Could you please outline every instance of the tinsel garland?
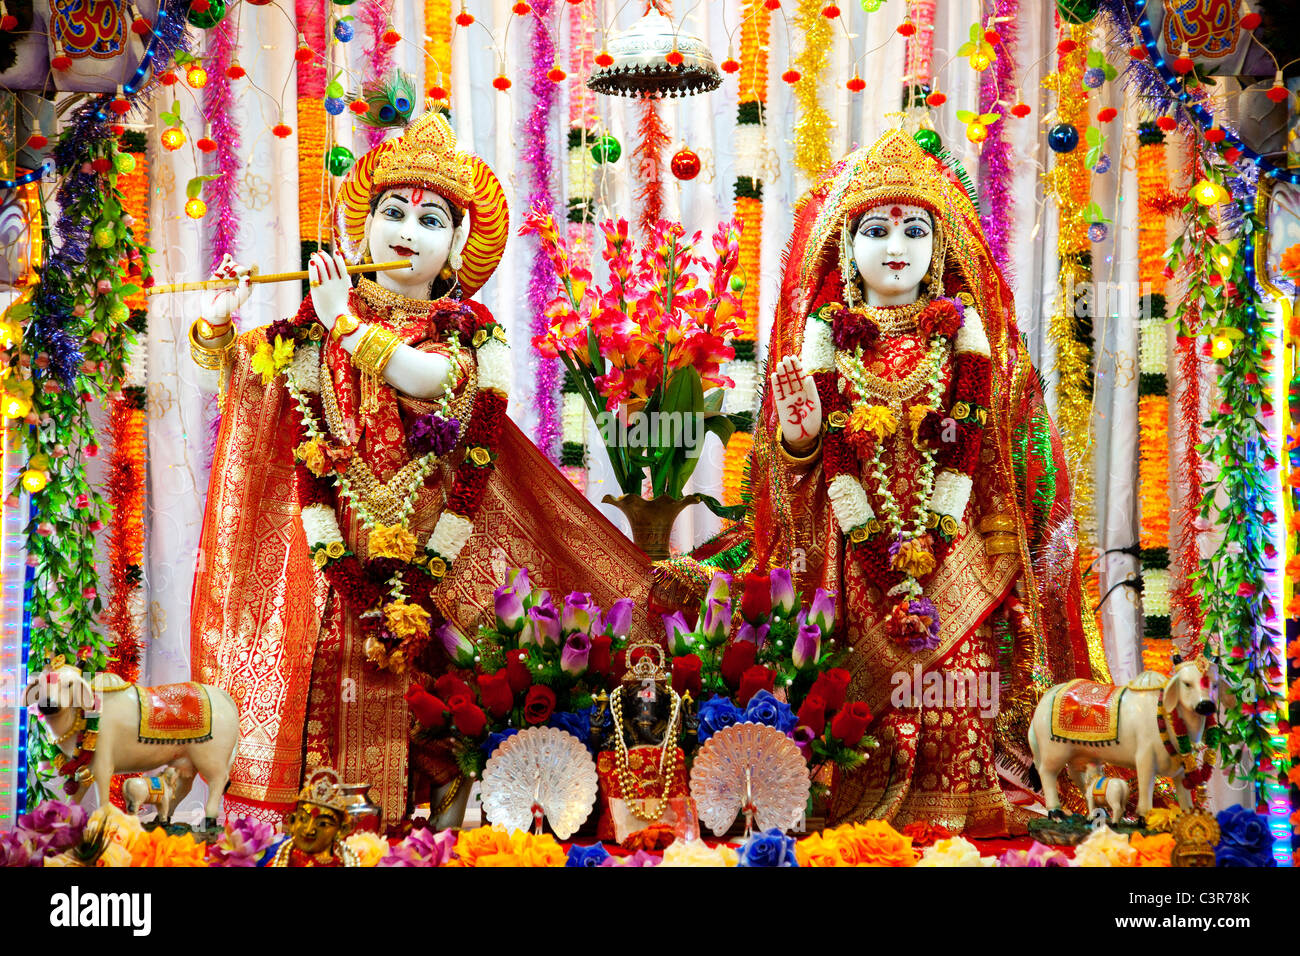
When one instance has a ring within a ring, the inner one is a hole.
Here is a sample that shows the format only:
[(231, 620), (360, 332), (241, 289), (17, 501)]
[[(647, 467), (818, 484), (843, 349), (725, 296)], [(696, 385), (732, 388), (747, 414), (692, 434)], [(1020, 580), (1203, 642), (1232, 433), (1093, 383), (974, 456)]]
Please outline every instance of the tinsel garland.
[(915, 27), (915, 31), (907, 38), (905, 50), (905, 70), (903, 79), (905, 90), (919, 89), (923, 92), (919, 100), (929, 91), (933, 80), (933, 45), (935, 0), (907, 0), (906, 18)]
[(739, 88), (736, 136), (737, 154), (737, 179), (735, 187), (735, 219), (742, 224), (738, 273), (746, 283), (742, 298), (744, 316), (733, 344), (736, 354), (725, 372), (736, 383), (726, 396), (724, 409), (737, 427), (724, 451), (722, 474), (723, 503), (731, 506), (743, 502), (747, 464), (753, 445), (752, 430), (757, 411), (760, 374), (756, 358), (761, 282), (762, 223), (763, 219), (762, 188), (766, 149), (766, 110), (771, 19), (771, 11), (762, 0), (746, 0), (741, 27)]
[(808, 182), (816, 181), (833, 163), (831, 151), (831, 133), (833, 121), (821, 102), (820, 93), (825, 76), (833, 43), (832, 21), (821, 13), (825, 5), (821, 0), (799, 0), (794, 20), (802, 38), (802, 44), (794, 65), (800, 76), (794, 86), (797, 114), (794, 129), (794, 162)]
[[(357, 17), (366, 28), (369, 40), (365, 47), (366, 71), (363, 82), (376, 83), (382, 81), (392, 66), (392, 47), (382, 39), (391, 22), (392, 0), (363, 0)], [(370, 148), (376, 146), (386, 138), (387, 129), (357, 123), (361, 127), (364, 137)]]
[(451, 0), (423, 0), (425, 70), (426, 90), (439, 82), (447, 94), (446, 102), (450, 102), (451, 84), (451, 35), (453, 26)]
[[(586, 85), (594, 66), (596, 19), (595, 0), (579, 0), (567, 5), (570, 25), (569, 60), (569, 114), (567, 228), (569, 254), (574, 267), (590, 271), (594, 238), (595, 164), (591, 149), (598, 120), (595, 94)], [(566, 372), (561, 390), (561, 435), (560, 468), (576, 489), (585, 495), (587, 486), (586, 412), (582, 397), (571, 375)]]
[[(299, 241), (302, 245), (300, 266), (304, 269), (322, 234), (329, 235), (328, 217), (330, 202), (325, 186), (326, 115), (323, 102), (327, 80), (325, 65), (322, 58), (314, 56), (306, 62), (297, 64), (297, 96), (296, 119), (299, 203), (298, 208)], [(295, 0), (296, 25), (311, 49), (323, 52), (326, 48), (327, 4), (321, 0)], [(368, 9), (372, 4), (367, 0), (362, 9)], [(387, 46), (376, 40), (374, 46)]]
[[(1069, 153), (1058, 154), (1047, 178), (1058, 209), (1059, 294), (1048, 328), (1057, 352), (1058, 419), (1070, 472), (1081, 549), (1088, 553), (1095, 545), (1094, 489), (1091, 433), (1092, 369), (1091, 320), (1079, 314), (1078, 301), (1092, 282), (1087, 225), (1083, 213), (1089, 201), (1090, 179), (1082, 150), (1077, 148)], [(1057, 120), (1083, 130), (1088, 124), (1088, 97), (1082, 79), (1091, 32), (1091, 24), (1069, 25), (1061, 33), (1076, 43), (1075, 50), (1059, 54), (1058, 69), (1043, 82), (1058, 93)]]
[[(985, 127), (987, 135), (979, 156), (979, 185), (982, 210), (981, 223), (995, 261), (1009, 282), (1013, 281), (1008, 243), (1015, 218), (1015, 194), (1013, 186), (1012, 149), (1004, 134), (1010, 107), (1015, 94), (1016, 19), (1020, 0), (995, 0), (996, 31), (1001, 38), (994, 64), (980, 75), (979, 113), (1001, 113), (1003, 118)], [(909, 39), (909, 43), (920, 35), (919, 31)]]
[(239, 39), (237, 17), (227, 16), (206, 32), (207, 48), (205, 57), (208, 80), (202, 90), (202, 114), (217, 148), (206, 163), (206, 172), (219, 177), (204, 184), (208, 199), (208, 216), (215, 216), (215, 223), (205, 231), (210, 238), (209, 255), (209, 269), (214, 272), (226, 254), (238, 258), (239, 220), (236, 201), (242, 175), (242, 163), (239, 125), (233, 112), (232, 81), (225, 73), (234, 58)]
[[(1273, 547), (1269, 541), (1275, 523), (1274, 474), (1279, 464), (1259, 411), (1268, 394), (1274, 337), (1253, 274), (1254, 237), (1262, 233), (1262, 221), (1253, 205), (1254, 182), (1241, 175), (1229, 178), (1228, 168), (1196, 149), (1200, 176), (1230, 190), (1232, 197), (1218, 222), (1211, 207), (1196, 206), (1189, 230), (1172, 242), (1169, 263), (1186, 277), (1186, 292), (1174, 315), (1182, 323), (1192, 302), (1200, 302), (1201, 318), (1215, 330), (1215, 337), (1231, 341), (1233, 348), (1217, 353), (1219, 402), (1210, 408), (1201, 451), (1218, 476), (1204, 483), (1199, 515), (1218, 526), (1222, 535), (1216, 553), (1200, 561), (1194, 587), (1204, 610), (1205, 650), (1215, 664), (1226, 692), (1221, 699), (1219, 752), (1231, 779), (1242, 769), (1258, 787), (1285, 777), (1285, 756), (1274, 742), (1276, 716), (1282, 705), (1283, 660), (1278, 654), (1277, 612), (1266, 584)], [(1240, 241), (1240, 253), (1226, 257), (1208, 254), (1212, 249), (1233, 239)]]
[[(521, 165), (527, 172), (529, 184), (526, 208), (546, 210), (554, 216), (555, 180), (549, 136), (555, 113), (558, 86), (547, 75), (555, 64), (556, 50), (547, 26), (556, 0), (539, 0), (533, 4), (534, 17), (530, 39), (529, 86), (531, 103), (521, 125)], [(537, 366), (534, 397), (538, 418), (535, 443), (552, 462), (559, 463), (562, 428), (559, 412), (559, 391), (562, 367), (559, 359), (542, 357), (534, 351)], [(540, 243), (535, 242), (528, 286), (528, 301), (531, 337), (536, 338), (544, 335), (549, 327), (545, 312), (556, 283), (554, 270)]]
[(663, 152), (669, 146), (671, 139), (660, 113), (659, 101), (648, 97), (642, 100), (637, 108), (640, 114), (638, 122), (638, 141), (635, 151), (635, 166), (638, 186), (636, 201), (638, 209), (638, 224), (644, 237), (650, 237), (655, 226), (662, 218), (663, 190)]

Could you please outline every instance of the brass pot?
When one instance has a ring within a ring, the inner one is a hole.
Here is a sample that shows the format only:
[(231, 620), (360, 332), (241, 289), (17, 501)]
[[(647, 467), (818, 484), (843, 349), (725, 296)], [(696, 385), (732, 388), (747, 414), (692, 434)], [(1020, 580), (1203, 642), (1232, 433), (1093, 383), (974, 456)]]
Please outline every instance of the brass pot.
[(340, 785), (345, 800), (352, 832), (369, 832), (377, 834), (381, 833), (382, 808), (370, 802), (369, 797), (370, 783), (351, 783)]
[(664, 494), (652, 499), (647, 499), (635, 494), (625, 494), (617, 497), (607, 494), (602, 500), (619, 508), (629, 520), (633, 540), (647, 555), (652, 561), (665, 560), (669, 555), (669, 544), (673, 522), (684, 508), (699, 501), (700, 497), (694, 493), (677, 499)]

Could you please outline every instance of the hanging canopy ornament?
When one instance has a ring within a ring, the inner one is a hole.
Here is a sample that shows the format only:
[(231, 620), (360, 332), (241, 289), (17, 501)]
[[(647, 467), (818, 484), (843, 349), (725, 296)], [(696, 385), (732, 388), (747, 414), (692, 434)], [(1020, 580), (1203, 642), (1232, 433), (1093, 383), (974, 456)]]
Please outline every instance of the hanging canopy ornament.
[(613, 63), (595, 68), (587, 84), (590, 89), (600, 94), (650, 98), (688, 96), (715, 90), (721, 85), (722, 79), (707, 45), (695, 36), (680, 31), (659, 11), (653, 9), (633, 26), (610, 40), (607, 51)]

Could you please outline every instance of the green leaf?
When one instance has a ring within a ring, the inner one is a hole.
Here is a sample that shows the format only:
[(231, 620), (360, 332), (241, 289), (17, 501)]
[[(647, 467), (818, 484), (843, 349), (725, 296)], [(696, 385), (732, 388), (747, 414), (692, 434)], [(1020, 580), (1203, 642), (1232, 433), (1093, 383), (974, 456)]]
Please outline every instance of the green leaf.
[(721, 415), (706, 417), (705, 424), (706, 433), (712, 433), (718, 436), (721, 443), (725, 447), (736, 430), (734, 422), (729, 417)]
[(701, 412), (704, 404), (702, 382), (698, 371), (692, 365), (675, 372), (665, 388), (661, 411), (668, 413), (683, 414), (692, 414)]
[(186, 187), (186, 194), (188, 199), (194, 199), (199, 197), (204, 183), (221, 178), (221, 173), (215, 174), (198, 175), (189, 180)]
[(1085, 129), (1085, 142), (1089, 145), (1095, 145), (1104, 142), (1104, 135), (1098, 127), (1090, 126)]
[(1087, 55), (1086, 60), (1087, 66), (1091, 68), (1104, 66), (1104, 58), (1100, 51), (1096, 50), (1090, 50)]
[(730, 505), (725, 505), (715, 498), (705, 495), (699, 495), (702, 503), (714, 514), (727, 520), (739, 520), (743, 517), (745, 509), (744, 504)]
[(978, 116), (978, 122), (983, 125), (988, 125), (1002, 118), (1002, 114), (998, 113), (985, 113)]
[(963, 110), (957, 110), (955, 114), (958, 120), (963, 123), (969, 123), (975, 120), (977, 116), (973, 111), (961, 109)]
[(720, 388), (712, 388), (705, 396), (703, 408), (706, 414), (710, 414), (719, 413), (725, 398), (724, 390)]
[(960, 45), (955, 56), (962, 57), (968, 56), (978, 48), (976, 42), (970, 42)]

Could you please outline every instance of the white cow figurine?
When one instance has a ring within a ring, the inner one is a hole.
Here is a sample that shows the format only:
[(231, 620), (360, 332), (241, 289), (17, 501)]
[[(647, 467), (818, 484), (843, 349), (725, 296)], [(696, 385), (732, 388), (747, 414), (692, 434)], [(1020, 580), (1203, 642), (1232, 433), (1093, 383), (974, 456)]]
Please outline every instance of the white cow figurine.
[(1084, 779), (1086, 799), (1090, 818), (1099, 805), (1110, 809), (1110, 820), (1112, 824), (1119, 824), (1130, 795), (1130, 787), (1127, 781), (1120, 777), (1104, 776), (1101, 764), (1093, 763), (1088, 766)]
[(188, 792), (193, 776), (184, 781), (184, 791), (178, 793), (182, 779), (177, 767), (169, 766), (156, 775), (145, 775), (129, 778), (123, 782), (122, 791), (127, 813), (136, 814), (142, 806), (151, 805), (157, 809), (157, 820), (165, 824), (169, 823), (176, 807)]
[[(1067, 767), (1075, 784), (1084, 790), (1083, 771), (1088, 763), (1101, 762), (1135, 769), (1137, 777), (1139, 823), (1143, 822), (1153, 807), (1154, 780), (1157, 775), (1171, 778), (1181, 809), (1191, 810), (1191, 799), (1183, 782), (1184, 764), (1169, 751), (1179, 749), (1174, 727), (1176, 717), (1185, 726), (1192, 753), (1199, 747), (1205, 729), (1207, 716), (1215, 712), (1215, 704), (1210, 693), (1209, 661), (1202, 657), (1183, 663), (1176, 657), (1174, 671), (1168, 678), (1148, 670), (1130, 682), (1119, 704), (1118, 740), (1105, 744), (1053, 739), (1051, 723), (1053, 700), (1066, 683), (1055, 686), (1042, 697), (1034, 713), (1027, 738), (1034, 762), (1029, 783), (1042, 791), (1050, 817), (1063, 817), (1058, 791), (1058, 774)], [(1159, 727), (1158, 707), (1162, 703), (1167, 716), (1164, 741)]]
[[(210, 736), (206, 739), (141, 740), (140, 687), (120, 681), (95, 690), (83, 677), (79, 669), (67, 664), (35, 674), (26, 688), (25, 705), (38, 707), (52, 738), (68, 758), (78, 757), (78, 723), (83, 716), (99, 714), (98, 738), (89, 766), (99, 797), (99, 806), (108, 806), (111, 781), (114, 774), (152, 771), (165, 764), (178, 768), (182, 782), (173, 798), (174, 805), (182, 800), (195, 771), (205, 779), (209, 790), (205, 806), (206, 828), (215, 828), (238, 746), (238, 711), (234, 700), (224, 691), (212, 685), (193, 685), (206, 691), (211, 710)], [(185, 689), (187, 685), (164, 685), (146, 690), (164, 694)], [(80, 800), (89, 782), (81, 784), (71, 799)]]

